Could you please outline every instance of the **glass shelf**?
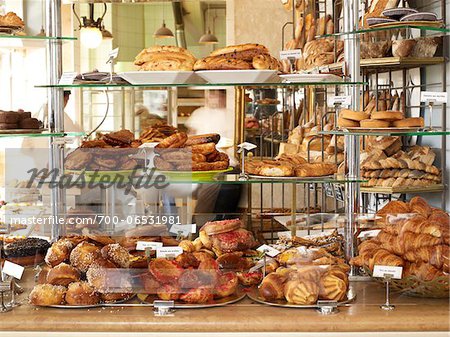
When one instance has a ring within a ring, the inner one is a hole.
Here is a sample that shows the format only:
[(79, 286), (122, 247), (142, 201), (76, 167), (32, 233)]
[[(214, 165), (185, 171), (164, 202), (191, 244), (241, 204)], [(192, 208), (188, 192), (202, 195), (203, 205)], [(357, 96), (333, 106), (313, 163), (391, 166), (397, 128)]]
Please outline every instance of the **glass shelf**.
[(431, 26), (421, 25), (416, 23), (410, 22), (412, 23), (400, 23), (397, 25), (389, 25), (377, 27), (361, 29), (355, 31), (349, 32), (338, 32), (338, 33), (316, 36), (316, 38), (329, 38), (345, 36), (350, 35), (355, 35), (367, 33), (372, 33), (381, 31), (385, 31), (403, 29), (413, 29), (423, 31), (428, 31), (446, 34), (450, 33), (450, 29), (443, 27)]
[(400, 131), (392, 130), (394, 131), (382, 130), (378, 131), (374, 128), (373, 131), (359, 131), (353, 130), (349, 131), (345, 130), (320, 131), (317, 133), (324, 135), (334, 135), (343, 136), (347, 135), (366, 136), (441, 136), (450, 135), (450, 130), (439, 130), (439, 129), (431, 131), (418, 130), (410, 131), (406, 130), (404, 131)]
[(78, 88), (158, 88), (181, 87), (202, 87), (206, 88), (211, 87), (259, 87), (257, 88), (266, 87), (293, 87), (324, 86), (337, 86), (360, 85), (368, 85), (364, 82), (350, 82), (346, 81), (336, 82), (325, 82), (294, 83), (290, 82), (270, 83), (221, 83), (223, 84), (214, 83), (192, 84), (194, 83), (172, 84), (140, 84), (136, 85), (128, 84), (91, 84), (53, 85), (37, 85), (36, 88), (59, 88), (63, 89)]
[(43, 132), (41, 133), (13, 133), (9, 134), (5, 133), (4, 134), (0, 134), (0, 139), (3, 138), (36, 138), (55, 137), (81, 137), (85, 135), (85, 133), (83, 132), (77, 132), (59, 133), (55, 133)]
[[(336, 184), (341, 185), (347, 183), (364, 183), (368, 180), (360, 179), (349, 179), (330, 177), (304, 178), (272, 178), (256, 178), (252, 177), (247, 180), (240, 180), (239, 174), (229, 173), (231, 174), (223, 174), (210, 179), (198, 179), (191, 177), (183, 173), (181, 178), (173, 178), (174, 172), (172, 178), (166, 176), (166, 180), (160, 182), (160, 177), (165, 175), (157, 172), (147, 176), (141, 174), (131, 177), (131, 173), (122, 173), (118, 172), (115, 176), (114, 172), (103, 175), (109, 179), (103, 182), (110, 186), (115, 181), (123, 180), (124, 181), (132, 181), (137, 183), (141, 186), (149, 186), (153, 183), (160, 184), (194, 184), (238, 184), (242, 185), (251, 184), (322, 184)], [(72, 183), (75, 185), (80, 185), (92, 183), (101, 184), (100, 180), (104, 176), (100, 174), (96, 176), (73, 175)], [(89, 175), (94, 174), (90, 172)], [(65, 174), (70, 175), (70, 173)]]
[(65, 40), (70, 41), (77, 40), (77, 38), (75, 37), (58, 37), (38, 36), (28, 36), (16, 35), (12, 35), (0, 34), (0, 39), (9, 39), (28, 40)]

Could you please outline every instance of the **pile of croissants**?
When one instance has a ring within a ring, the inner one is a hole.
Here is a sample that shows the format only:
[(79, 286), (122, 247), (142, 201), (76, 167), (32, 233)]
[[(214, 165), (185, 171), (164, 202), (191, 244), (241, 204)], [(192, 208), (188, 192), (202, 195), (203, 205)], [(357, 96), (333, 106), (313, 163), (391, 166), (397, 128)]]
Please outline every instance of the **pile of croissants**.
[(450, 219), (448, 213), (436, 208), (432, 208), (422, 197), (414, 197), (407, 203), (400, 201), (391, 201), (376, 214), (382, 218), (382, 229), (377, 237), (362, 242), (359, 247), (359, 255), (351, 260), (351, 264), (360, 267), (365, 267), (373, 271), (374, 265), (393, 266), (403, 266), (403, 278), (413, 276), (423, 281), (430, 281), (441, 276), (448, 276), (449, 270), (449, 246), (450, 238), (449, 231)]

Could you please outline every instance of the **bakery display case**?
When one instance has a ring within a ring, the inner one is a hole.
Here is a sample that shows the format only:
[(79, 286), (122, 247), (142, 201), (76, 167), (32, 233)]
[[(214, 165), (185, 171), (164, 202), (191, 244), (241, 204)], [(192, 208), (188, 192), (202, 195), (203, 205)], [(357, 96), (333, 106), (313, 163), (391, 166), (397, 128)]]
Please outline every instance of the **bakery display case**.
[[(0, 138), (46, 139), (48, 146), (21, 154), (21, 148), (5, 151), (5, 196), (25, 187), (27, 200), (7, 200), (0, 244), (2, 266), (0, 314), (4, 314), (0, 330), (15, 331), (25, 316), (33, 319), (21, 329), (27, 331), (56, 331), (105, 332), (180, 333), (187, 330), (202, 332), (303, 332), (448, 331), (448, 277), (449, 221), (447, 193), (447, 106), (432, 99), (416, 98), (427, 89), (446, 93), (448, 38), (444, 1), (437, 16), (425, 12), (421, 4), (378, 0), (366, 4), (362, 16), (346, 1), (282, 1), (279, 7), (292, 13), (292, 21), (284, 24), (281, 59), (260, 43), (228, 45), (199, 58), (181, 46), (151, 46), (140, 51), (133, 62), (139, 71), (125, 71), (98, 81), (88, 77), (104, 75), (97, 72), (85, 73), (69, 83), (62, 81), (62, 42), (72, 43), (73, 37), (61, 37), (61, 0), (46, 0), (50, 20), (47, 24), (48, 37), (35, 37), (47, 42), (49, 78), (34, 88), (48, 93), (49, 122), (44, 132), (1, 134)], [(178, 101), (179, 92), (203, 91), (192, 100), (210, 110), (200, 123), (212, 130), (192, 133), (188, 116), (181, 116), (179, 107), (191, 104)], [(64, 91), (75, 91), (82, 110), (82, 132), (66, 132), (64, 122)], [(221, 100), (225, 95), (232, 104), (233, 137), (221, 134), (213, 123), (229, 121), (213, 118), (212, 113), (229, 113)], [(442, 83), (431, 82), (427, 67), (443, 67)], [(16, 29), (0, 35), (0, 39), (34, 39)], [(429, 193), (441, 196), (441, 202), (428, 199)], [(25, 172), (33, 174), (34, 184), (27, 182)]]

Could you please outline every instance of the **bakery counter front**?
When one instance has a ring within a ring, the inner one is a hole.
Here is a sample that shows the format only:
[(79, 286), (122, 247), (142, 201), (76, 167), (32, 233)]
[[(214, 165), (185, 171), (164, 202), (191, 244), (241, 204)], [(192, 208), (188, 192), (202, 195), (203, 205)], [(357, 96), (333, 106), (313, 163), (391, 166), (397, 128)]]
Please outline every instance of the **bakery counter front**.
[[(448, 336), (450, 330), (449, 303), (448, 299), (437, 299), (410, 297), (398, 294), (391, 294), (391, 301), (395, 308), (391, 311), (380, 310), (380, 306), (385, 300), (385, 292), (382, 285), (372, 282), (352, 282), (357, 296), (354, 303), (340, 308), (338, 314), (324, 315), (313, 309), (297, 309), (273, 307), (254, 303), (248, 297), (237, 303), (222, 307), (203, 309), (180, 309), (167, 316), (156, 316), (151, 307), (133, 306), (119, 306), (88, 309), (63, 309), (36, 307), (27, 304), (25, 299), (23, 304), (12, 311), (1, 314), (0, 327), (0, 336), (40, 335), (45, 336), (106, 335), (122, 335), (126, 334), (156, 336), (170, 335), (177, 336), (198, 334), (227, 336), (238, 332), (244, 335), (277, 336), (283, 334), (299, 336), (376, 336), (384, 335), (389, 336)], [(129, 304), (138, 301), (128, 301)]]

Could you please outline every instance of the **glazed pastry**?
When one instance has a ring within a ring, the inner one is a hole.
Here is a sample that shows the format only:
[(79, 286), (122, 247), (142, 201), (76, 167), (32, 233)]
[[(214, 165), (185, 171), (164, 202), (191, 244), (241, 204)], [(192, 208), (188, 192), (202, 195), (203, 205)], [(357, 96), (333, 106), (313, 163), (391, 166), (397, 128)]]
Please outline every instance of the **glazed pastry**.
[(59, 305), (64, 304), (65, 298), (66, 288), (62, 286), (58, 286), (47, 284), (40, 285), (36, 285), (31, 292), (29, 296), (29, 302), (34, 305), (41, 306)]
[(68, 286), (70, 283), (80, 281), (80, 274), (78, 270), (71, 266), (65, 263), (61, 263), (48, 271), (47, 278), (47, 282), (50, 284), (55, 285)]
[(101, 253), (104, 259), (110, 260), (111, 261), (118, 266), (122, 268), (128, 268), (130, 264), (130, 255), (128, 251), (128, 250), (116, 243), (113, 244), (109, 244), (105, 246), (101, 249)]
[(179, 299), (181, 293), (181, 289), (174, 285), (168, 284), (164, 284), (157, 290), (157, 294), (160, 299), (166, 301), (174, 301)]
[(74, 282), (69, 285), (65, 297), (67, 304), (72, 305), (94, 305), (100, 303), (100, 296), (96, 293), (94, 288), (90, 286), (87, 282), (82, 281), (80, 282)]
[(291, 280), (286, 283), (284, 290), (285, 298), (289, 303), (303, 305), (309, 305), (314, 304), (317, 302), (319, 294), (319, 287), (317, 283), (310, 281), (295, 280)]
[(90, 266), (100, 255), (100, 248), (93, 244), (86, 242), (82, 242), (74, 248), (70, 254), (70, 261), (72, 266), (76, 268), (82, 272), (87, 272)]
[(192, 303), (199, 304), (206, 303), (212, 300), (213, 298), (213, 289), (209, 287), (205, 287), (204, 286), (193, 289), (192, 289), (185, 293), (180, 296), (180, 300), (187, 303)]
[(235, 273), (233, 272), (228, 272), (220, 275), (216, 286), (214, 289), (214, 297), (217, 298), (224, 298), (230, 296), (235, 293), (236, 290), (238, 285), (238, 279)]
[(19, 240), (9, 243), (4, 246), (4, 252), (5, 258), (11, 262), (19, 264), (23, 266), (29, 266), (36, 265), (42, 263), (47, 252), (51, 244), (46, 240), (41, 239), (37, 238), (27, 238), (25, 239)]
[(320, 281), (319, 298), (324, 300), (341, 301), (346, 297), (347, 285), (345, 281), (336, 275), (332, 273), (325, 273), (322, 277)]
[(238, 272), (236, 273), (240, 284), (244, 286), (252, 286), (260, 284), (263, 279), (263, 275), (261, 271), (256, 271), (252, 272)]
[(161, 283), (168, 283), (175, 282), (179, 279), (183, 272), (183, 269), (175, 262), (160, 258), (156, 258), (151, 261), (149, 265), (149, 270), (156, 280)]
[(284, 284), (286, 280), (286, 277), (277, 273), (271, 273), (265, 277), (258, 289), (259, 294), (263, 299), (267, 301), (271, 301), (280, 300), (284, 298)]
[(189, 268), (191, 267), (196, 268), (199, 266), (200, 262), (195, 256), (194, 254), (185, 252), (175, 257), (175, 262), (182, 268)]
[(206, 222), (205, 225), (200, 229), (202, 230), (208, 235), (213, 235), (220, 234), (232, 231), (240, 228), (244, 226), (243, 225), (240, 219), (234, 219), (230, 220), (214, 221)]
[(73, 246), (71, 242), (67, 240), (62, 239), (57, 241), (49, 248), (45, 257), (45, 261), (50, 267), (54, 267), (63, 262), (69, 260), (71, 250), (72, 250)]

